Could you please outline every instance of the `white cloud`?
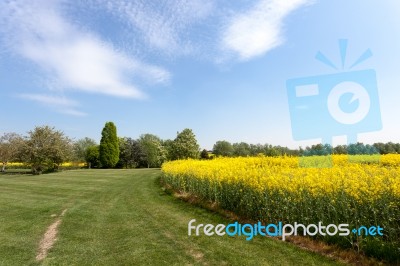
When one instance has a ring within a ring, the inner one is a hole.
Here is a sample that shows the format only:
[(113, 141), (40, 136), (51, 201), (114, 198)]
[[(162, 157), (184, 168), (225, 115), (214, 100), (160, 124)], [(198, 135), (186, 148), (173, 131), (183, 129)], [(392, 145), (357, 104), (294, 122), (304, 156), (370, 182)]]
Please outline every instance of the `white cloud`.
[(187, 39), (187, 33), (193, 25), (202, 21), (210, 15), (215, 7), (212, 0), (181, 0), (169, 1), (165, 4), (154, 4), (153, 2), (145, 0), (132, 1), (122, 0), (109, 1), (103, 0), (97, 0), (98, 6), (102, 8), (106, 7), (108, 11), (118, 17), (127, 24), (135, 31), (140, 34), (140, 40), (146, 44), (146, 49), (150, 48), (158, 50), (165, 54), (169, 55), (173, 54), (178, 55), (191, 53), (193, 49), (191, 41)]
[(39, 94), (18, 94), (19, 97), (35, 101), (46, 104), (46, 105), (63, 106), (74, 107), (80, 105), (76, 101), (68, 99), (64, 97), (59, 97), (47, 95)]
[[(19, 56), (32, 63), (44, 80), (43, 84), (54, 93), (63, 94), (70, 90), (128, 98), (145, 98), (145, 94), (138, 84), (167, 83), (170, 79), (171, 74), (163, 68), (138, 60), (136, 54), (143, 58), (159, 59), (151, 52), (158, 51), (162, 56), (188, 55), (200, 60), (218, 57), (218, 53), (228, 53), (241, 60), (247, 60), (262, 55), (283, 42), (282, 23), (287, 14), (312, 0), (261, 0), (249, 10), (245, 11), (236, 9), (236, 13), (224, 25), (227, 7), (217, 6), (217, 2), (210, 0), (179, 0), (156, 4), (152, 1), (142, 0), (133, 1), (125, 0), (93, 0), (73, 2), (62, 0), (8, 0), (0, 2), (0, 50)], [(67, 101), (63, 99), (29, 93), (22, 97), (50, 106), (54, 106), (50, 102)], [(82, 115), (71, 102), (59, 104), (65, 107), (63, 112), (75, 115)], [(110, 25), (117, 26), (115, 37), (109, 28), (101, 29), (110, 21)], [(133, 51), (119, 46), (121, 40), (133, 46)], [(107, 42), (99, 36), (106, 33)], [(231, 4), (232, 8), (237, 8), (236, 4)]]
[(55, 96), (43, 94), (19, 94), (18, 97), (29, 100), (34, 101), (51, 108), (61, 113), (77, 116), (86, 116), (87, 114), (83, 112), (76, 110), (76, 107), (80, 106), (79, 105), (79, 103), (75, 101), (62, 96)]
[(87, 113), (86, 113), (72, 109), (65, 109), (63, 110), (59, 110), (59, 112), (65, 114), (75, 116), (84, 117), (82, 116), (87, 116)]
[(159, 67), (143, 63), (115, 49), (111, 45), (104, 42), (94, 34), (86, 32), (68, 21), (62, 15), (60, 9), (60, 3), (48, 1), (8, 1), (0, 4), (0, 16), (4, 18), (0, 23), (2, 33), (7, 39), (8, 46), (13, 52), (37, 65), (46, 75), (51, 84), (60, 84), (61, 89), (69, 89), (129, 98), (142, 98), (146, 96), (138, 87), (133, 84), (132, 77), (144, 76), (156, 82), (164, 82), (170, 78), (169, 72)]
[(238, 13), (231, 18), (223, 30), (221, 42), (221, 49), (238, 56), (240, 60), (244, 61), (264, 54), (270, 50), (282, 44), (283, 40), (282, 31), (283, 19), (294, 10), (310, 2), (309, 0), (261, 0), (258, 4), (246, 12), (242, 12)]

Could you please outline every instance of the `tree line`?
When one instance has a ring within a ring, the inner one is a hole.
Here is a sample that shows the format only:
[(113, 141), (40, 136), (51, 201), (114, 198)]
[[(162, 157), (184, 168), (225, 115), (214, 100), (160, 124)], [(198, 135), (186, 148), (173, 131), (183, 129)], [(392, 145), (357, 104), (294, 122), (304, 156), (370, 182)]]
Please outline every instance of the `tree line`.
[(143, 134), (137, 139), (133, 139), (129, 137), (118, 137), (116, 127), (113, 122), (107, 122), (102, 130), (100, 145), (90, 138), (85, 138), (73, 141), (61, 131), (57, 130), (53, 127), (45, 126), (38, 126), (28, 132), (25, 137), (15, 133), (5, 133), (0, 138), (0, 159), (2, 163), (2, 167), (1, 171), (5, 172), (8, 162), (21, 162), (29, 166), (34, 174), (39, 174), (43, 172), (47, 172), (56, 171), (63, 162), (85, 162), (89, 168), (126, 168), (149, 167), (160, 167), (164, 161), (171, 160), (193, 158), (199, 158), (200, 154), (200, 148), (197, 142), (196, 137), (191, 129), (185, 129), (181, 132), (177, 132), (177, 137), (173, 140), (162, 140), (158, 136), (151, 134)]
[(376, 143), (372, 145), (360, 143), (345, 145), (332, 146), (328, 144), (317, 144), (303, 148), (293, 149), (286, 147), (267, 144), (251, 144), (244, 142), (233, 143), (223, 140), (216, 142), (210, 152), (204, 149), (200, 152), (200, 147), (192, 130), (187, 128), (177, 134), (175, 139), (164, 140), (153, 134), (142, 134), (136, 139), (129, 137), (118, 137), (116, 127), (113, 122), (106, 122), (101, 134), (101, 140), (99, 144), (91, 138), (85, 138), (73, 141), (61, 131), (49, 126), (37, 126), (24, 136), (14, 133), (4, 133), (0, 138), (0, 160), (2, 164), (1, 171), (5, 172), (8, 162), (21, 162), (30, 167), (33, 173), (39, 173), (57, 170), (63, 162), (86, 162), (88, 168), (121, 168), (160, 167), (166, 161), (191, 158), (196, 159), (211, 159), (215, 156), (238, 157), (255, 156), (261, 154), (268, 156), (306, 156), (336, 154), (379, 154), (400, 153), (400, 144), (391, 142), (385, 143)]
[(362, 154), (400, 154), (400, 143), (392, 143), (394, 142), (383, 143), (365, 144), (360, 142), (347, 145), (338, 145), (334, 147), (329, 144), (317, 144), (303, 148), (301, 146), (297, 149), (291, 149), (287, 147), (275, 146), (268, 144), (250, 144), (243, 142), (233, 144), (227, 141), (223, 140), (215, 143), (213, 147), (212, 153), (217, 156), (237, 157), (242, 156), (253, 156), (261, 154), (268, 156), (310, 156), (334, 154), (347, 154), (351, 155)]

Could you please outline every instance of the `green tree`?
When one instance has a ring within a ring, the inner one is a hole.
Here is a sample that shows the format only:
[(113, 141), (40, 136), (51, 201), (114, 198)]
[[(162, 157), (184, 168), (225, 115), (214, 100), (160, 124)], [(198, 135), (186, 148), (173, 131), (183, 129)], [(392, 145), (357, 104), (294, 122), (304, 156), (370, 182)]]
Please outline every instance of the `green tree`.
[(281, 156), (285, 154), (291, 154), (290, 150), (287, 147), (275, 146), (269, 144), (265, 144), (263, 150), (264, 150), (263, 153), (267, 156), (272, 156), (270, 157), (277, 156)]
[(69, 159), (72, 153), (72, 149), (71, 140), (63, 134), (64, 133), (48, 126), (41, 126), (33, 128), (35, 129), (28, 132), (28, 137), (23, 143), (21, 150), (21, 157), (26, 163), (30, 165), (34, 174), (39, 174), (45, 171), (52, 171), (57, 170), (59, 165)]
[(250, 150), (250, 145), (244, 142), (239, 142), (241, 143), (235, 143), (232, 145), (234, 152), (232, 153), (236, 156), (240, 156), (244, 157), (249, 156), (251, 151)]
[(182, 159), (195, 158), (193, 159), (199, 158), (199, 154), (200, 148), (197, 142), (196, 137), (192, 130), (187, 128), (182, 131), (183, 132), (177, 133), (177, 137), (174, 139), (173, 148), (173, 156), (171, 156), (175, 159)]
[(385, 144), (387, 153), (391, 154), (395, 154), (396, 152), (396, 147), (394, 143), (393, 142), (389, 142)]
[(335, 154), (347, 154), (347, 145), (336, 145), (338, 146), (334, 147), (333, 152)]
[(146, 157), (146, 155), (141, 144), (139, 140), (133, 140), (131, 144), (132, 154), (133, 160), (135, 163), (136, 167), (143, 167), (147, 166), (147, 162), (145, 161)]
[(158, 137), (154, 135), (150, 134), (145, 134), (140, 136), (139, 141), (138, 139), (141, 149), (141, 154), (142, 156), (141, 161), (145, 163), (145, 164), (148, 168), (153, 167), (160, 167), (163, 162), (165, 161), (166, 157), (166, 152), (163, 146), (162, 147), (161, 139)]
[(204, 148), (200, 154), (200, 158), (203, 159), (210, 159), (210, 157), (208, 151), (205, 149)]
[(387, 154), (388, 153), (385, 146), (387, 146), (384, 143), (380, 142), (376, 143), (373, 144), (373, 145), (377, 150), (379, 153), (383, 155), (383, 154)]
[(119, 161), (117, 165), (119, 167), (130, 168), (134, 168), (140, 166), (144, 157), (144, 155), (138, 141), (128, 137), (128, 138), (124, 137), (126, 138), (121, 138), (119, 139), (120, 147), (120, 152)]
[(19, 149), (20, 149), (23, 142), (23, 138), (19, 135), (15, 133), (5, 133), (0, 138), (0, 160), (2, 164), (1, 172), (5, 172), (6, 167), (7, 163), (12, 161), (16, 159), (18, 155)]
[(113, 122), (106, 122), (106, 123), (102, 131), (102, 137), (100, 142), (99, 153), (99, 157), (102, 168), (114, 168), (117, 163), (119, 159), (119, 140), (118, 140), (116, 127)]
[(174, 141), (170, 139), (167, 139), (162, 141), (162, 144), (166, 153), (166, 160), (171, 161), (169, 160), (174, 160)]
[(312, 156), (319, 155), (317, 156), (331, 155), (333, 151), (333, 149), (331, 145), (329, 144), (323, 144), (319, 143), (321, 144), (317, 144), (310, 146), (312, 147), (307, 146), (305, 151), (304, 151), (302, 155), (305, 156)]
[(99, 145), (94, 145), (96, 146), (91, 146), (86, 149), (85, 160), (89, 169), (92, 168), (98, 168), (102, 165), (100, 165), (99, 154)]
[(348, 145), (347, 152), (348, 150), (348, 154), (352, 155), (361, 154), (378, 154), (379, 152), (379, 150), (374, 146), (368, 144), (366, 145), (362, 143), (358, 142), (358, 143)]
[(261, 153), (264, 153), (264, 146), (260, 144), (250, 144), (250, 155), (252, 156), (256, 156)]
[(218, 156), (232, 156), (234, 152), (234, 149), (231, 143), (227, 141), (218, 141), (214, 144), (213, 149), (213, 154), (214, 154)]
[(86, 153), (88, 148), (97, 145), (96, 141), (90, 138), (86, 137), (85, 138), (77, 140), (73, 145), (73, 154), (74, 152), (73, 160), (79, 162), (81, 162), (86, 161), (85, 156), (86, 158)]

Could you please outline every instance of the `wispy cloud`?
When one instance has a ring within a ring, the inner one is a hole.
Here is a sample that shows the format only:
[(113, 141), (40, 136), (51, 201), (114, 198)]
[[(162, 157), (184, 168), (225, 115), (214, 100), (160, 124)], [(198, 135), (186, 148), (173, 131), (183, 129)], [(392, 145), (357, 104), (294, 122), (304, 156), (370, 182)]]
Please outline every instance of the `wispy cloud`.
[(18, 55), (29, 60), (39, 67), (50, 81), (49, 84), (59, 84), (60, 89), (76, 90), (122, 97), (135, 98), (142, 98), (146, 96), (134, 83), (133, 77), (144, 76), (156, 82), (163, 82), (169, 79), (170, 73), (162, 68), (143, 63), (122, 52), (114, 49), (112, 45), (103, 41), (93, 33), (82, 30), (79, 26), (70, 22), (62, 15), (60, 4), (56, 1), (7, 1), (0, 3), (0, 15), (3, 19), (0, 23), (2, 35), (7, 37), (8, 48)]
[(284, 39), (282, 32), (283, 21), (286, 16), (296, 9), (306, 4), (310, 3), (310, 0), (261, 0), (252, 8), (245, 12), (239, 12), (230, 19), (223, 30), (220, 46), (221, 50), (228, 52), (243, 61), (248, 60), (254, 57), (262, 55), (283, 43)]
[(104, 0), (97, 0), (97, 7), (106, 9), (115, 16), (120, 18), (123, 21), (137, 33), (139, 33), (141, 37), (139, 41), (142, 41), (147, 48), (157, 50), (166, 55), (179, 55), (191, 53), (195, 45), (192, 41), (188, 39), (189, 32), (193, 26), (201, 22), (211, 14), (214, 8), (214, 2), (210, 0), (181, 0), (169, 1), (164, 3), (160, 2), (156, 4), (150, 1), (144, 0), (133, 1), (121, 0), (110, 1)]
[(42, 94), (19, 94), (18, 97), (36, 102), (51, 108), (57, 111), (58, 112), (70, 115), (77, 116), (86, 116), (87, 114), (83, 112), (77, 110), (76, 107), (79, 107), (79, 103), (76, 101), (67, 98), (62, 96), (58, 96)]
[[(142, 84), (166, 83), (171, 79), (171, 73), (156, 64), (144, 62), (143, 58), (148, 58), (154, 62), (162, 61), (165, 57), (186, 55), (194, 60), (214, 60), (222, 54), (244, 61), (264, 54), (284, 41), (282, 31), (284, 18), (294, 10), (310, 2), (312, 0), (260, 0), (248, 10), (235, 3), (226, 3), (207, 0), (179, 0), (155, 3), (147, 0), (90, 0), (86, 1), (44, 0), (0, 0), (0, 52), (15, 55), (31, 63), (44, 81), (45, 86), (53, 93), (65, 95), (71, 90), (127, 98), (146, 98)], [(37, 94), (32, 90), (20, 97), (55, 108), (55, 102), (64, 107), (61, 112), (73, 115), (83, 115), (72, 100)], [(133, 49), (124, 49), (117, 40), (132, 45)], [(102, 29), (110, 23), (114, 28)], [(227, 12), (231, 6), (235, 13)]]
[(59, 97), (41, 94), (19, 94), (18, 96), (22, 98), (32, 100), (49, 105), (75, 107), (79, 105), (79, 103), (73, 100), (65, 98), (66, 97)]
[(59, 110), (59, 112), (64, 114), (69, 115), (81, 117), (87, 116), (88, 114), (77, 110), (71, 109), (66, 109), (62, 110)]

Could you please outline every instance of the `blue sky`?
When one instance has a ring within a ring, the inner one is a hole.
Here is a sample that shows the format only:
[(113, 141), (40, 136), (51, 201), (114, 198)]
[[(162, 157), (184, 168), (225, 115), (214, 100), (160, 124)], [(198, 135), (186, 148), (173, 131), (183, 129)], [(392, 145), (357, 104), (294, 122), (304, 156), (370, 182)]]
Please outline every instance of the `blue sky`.
[[(51, 1), (16, 1), (6, 0), (0, 2), (0, 79), (2, 122), (0, 126), (0, 133), (9, 132), (25, 133), (36, 125), (52, 125), (74, 138), (91, 137), (98, 141), (105, 122), (112, 121), (116, 124), (119, 136), (137, 137), (144, 133), (153, 133), (164, 139), (175, 138), (176, 132), (188, 128), (193, 129), (202, 148), (210, 149), (217, 140), (240, 141), (297, 147), (320, 141), (294, 141), (292, 134), (286, 80), (294, 78), (339, 73), (345, 71), (372, 69), (376, 71), (383, 130), (359, 135), (358, 140), (370, 143), (381, 141), (400, 142), (398, 115), (400, 111), (399, 99), (400, 37), (400, 3), (394, 0), (372, 1), (251, 0), (229, 1), (196, 0), (156, 1), (98, 0), (76, 1), (59, 0)], [(338, 39), (349, 39), (344, 69), (335, 70), (315, 59), (315, 54), (319, 51), (340, 67), (341, 61), (338, 45)], [(347, 69), (367, 48), (374, 55), (353, 69)], [(339, 144), (344, 138), (335, 138)]]

